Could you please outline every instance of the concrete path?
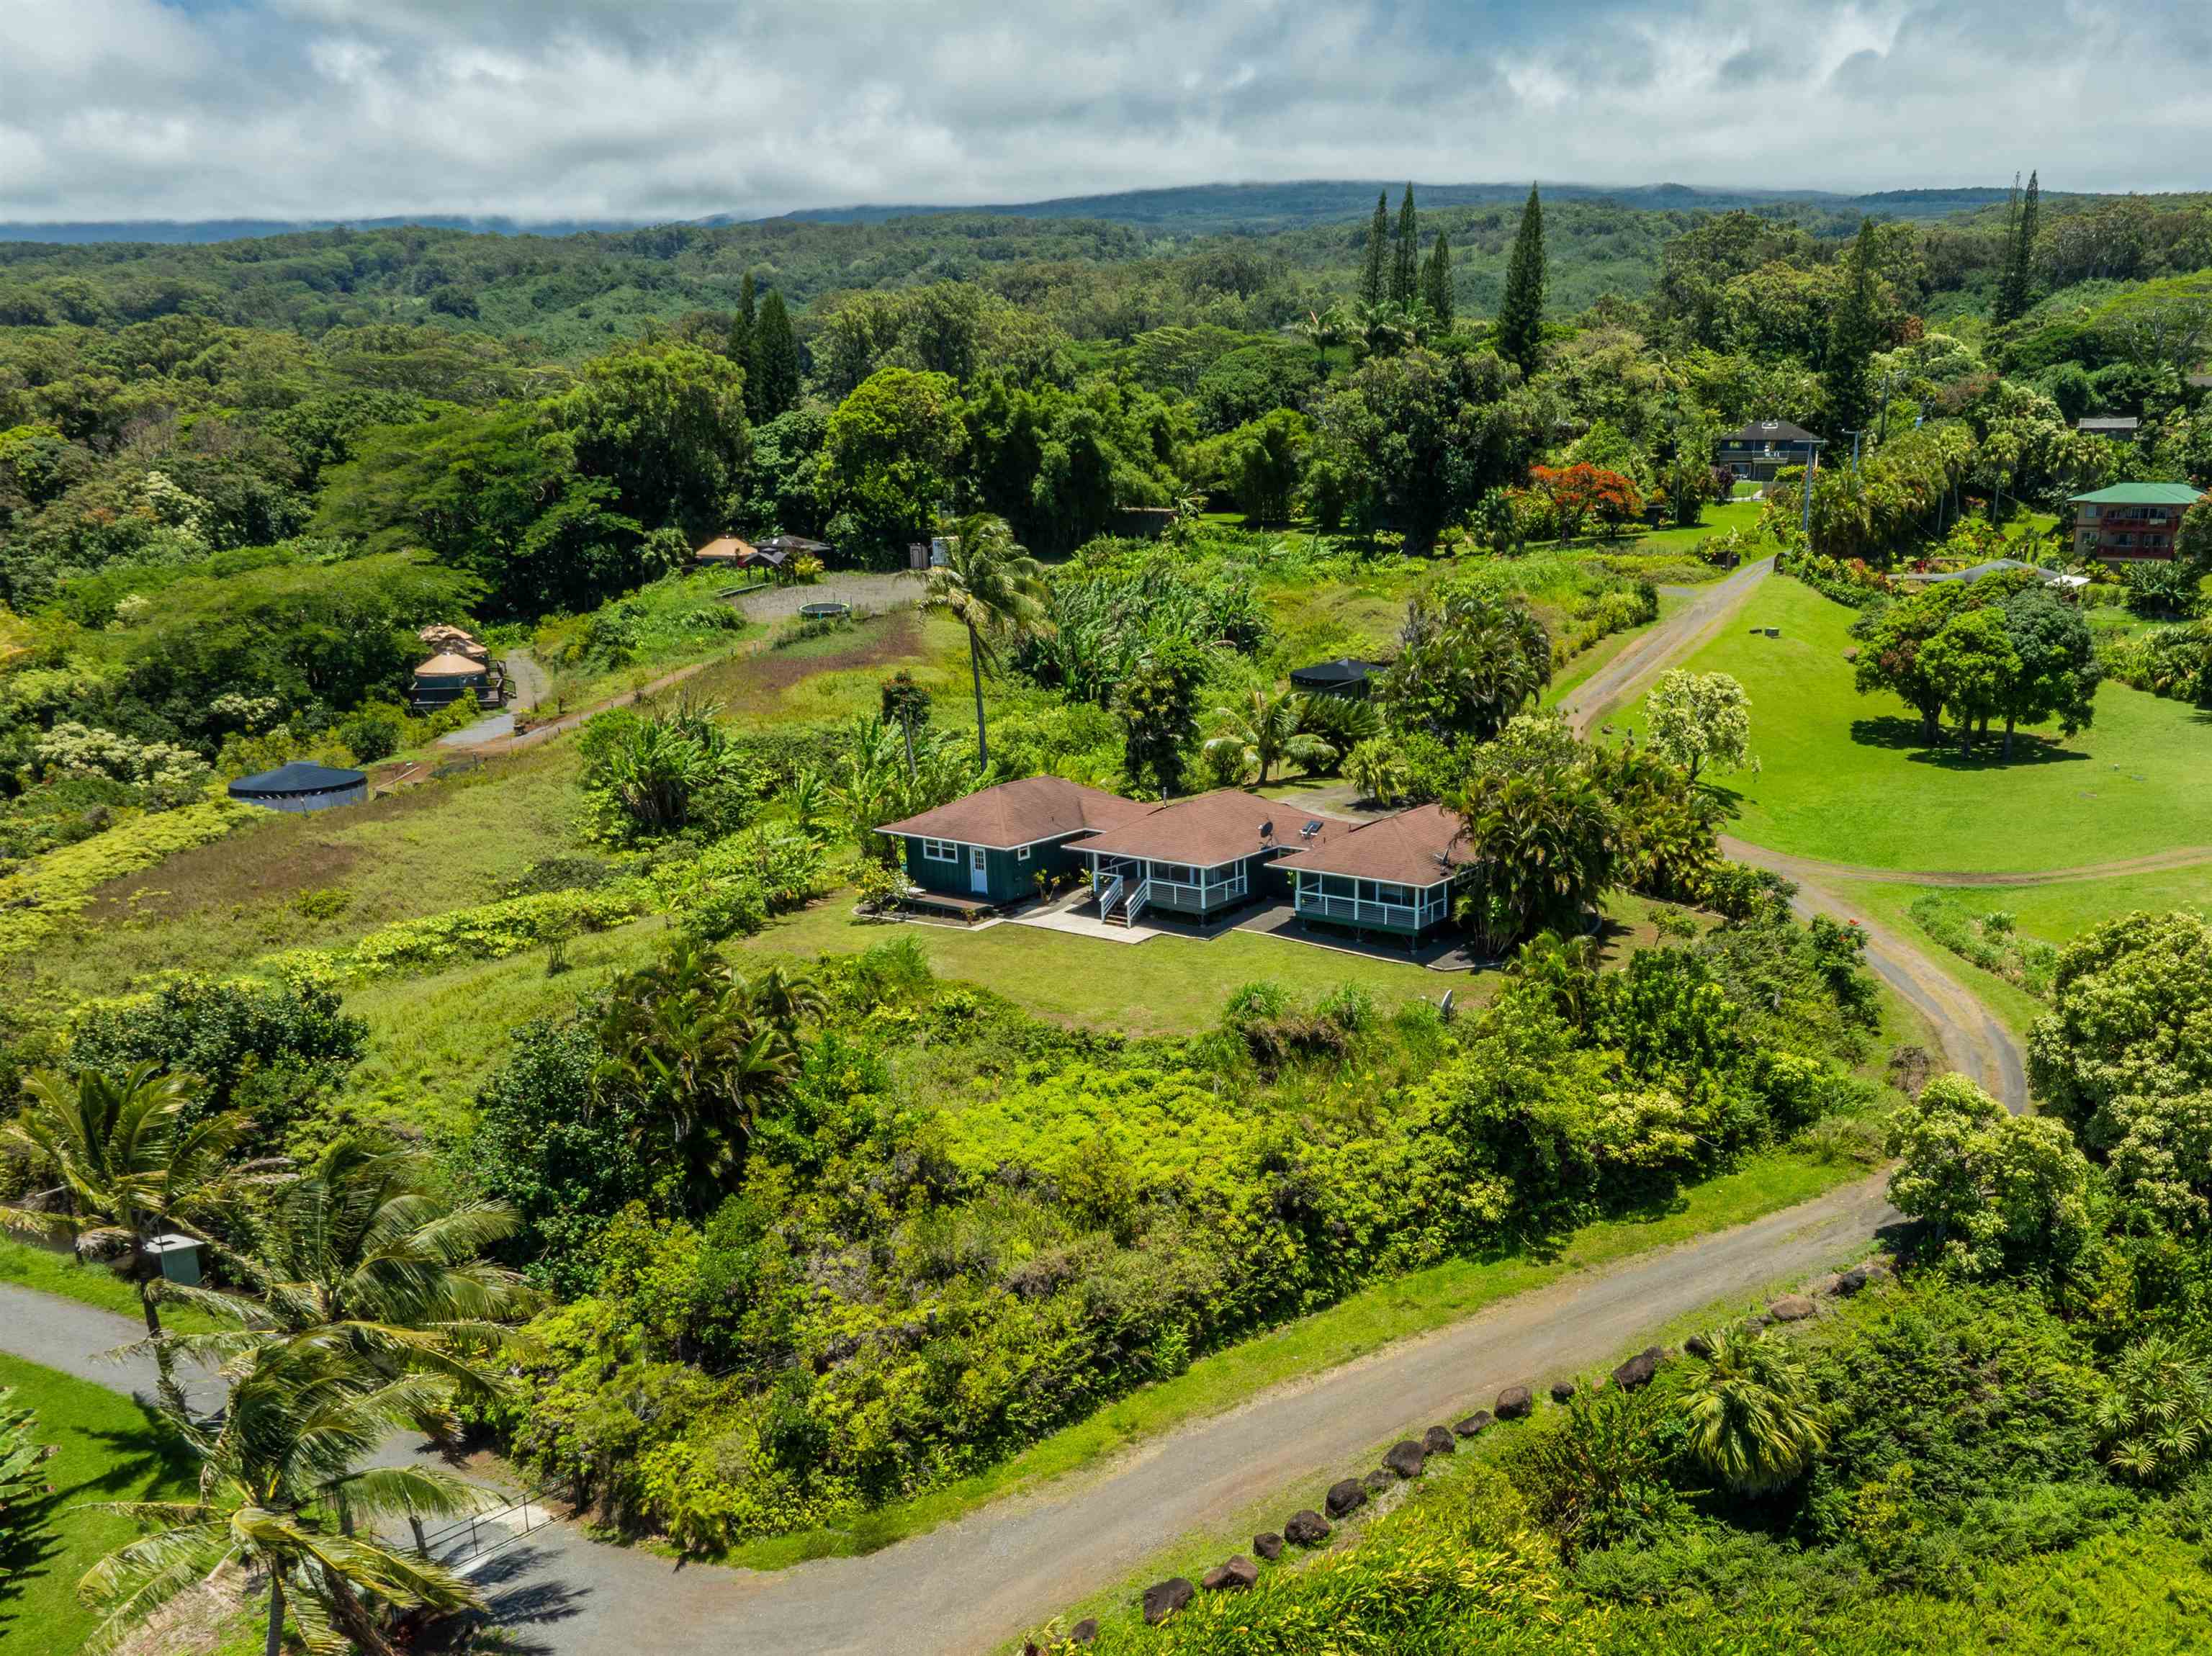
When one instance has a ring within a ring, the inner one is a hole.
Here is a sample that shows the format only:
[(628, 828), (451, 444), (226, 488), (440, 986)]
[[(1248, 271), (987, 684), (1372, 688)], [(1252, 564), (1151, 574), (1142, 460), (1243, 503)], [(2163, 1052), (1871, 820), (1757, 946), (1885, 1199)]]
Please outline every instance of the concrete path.
[(1587, 735), (1606, 713), (1638, 696), (1657, 676), (1710, 639), (1738, 612), (1773, 567), (1771, 557), (1747, 565), (1711, 586), (1704, 588), (1682, 609), (1635, 637), (1620, 652), (1562, 699), (1558, 705), (1577, 735)]

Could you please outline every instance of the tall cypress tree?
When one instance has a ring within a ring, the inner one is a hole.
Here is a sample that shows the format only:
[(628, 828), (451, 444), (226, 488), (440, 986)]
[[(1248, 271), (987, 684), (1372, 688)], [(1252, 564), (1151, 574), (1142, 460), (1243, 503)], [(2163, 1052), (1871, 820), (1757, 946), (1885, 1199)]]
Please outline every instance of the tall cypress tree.
[(1371, 308), (1381, 305), (1387, 296), (1389, 264), (1387, 246), (1391, 231), (1386, 191), (1380, 192), (1370, 227), (1358, 296), (1361, 306)]
[(1826, 355), (1822, 368), (1831, 435), (1865, 429), (1872, 416), (1874, 398), (1870, 363), (1877, 340), (1875, 277), (1875, 232), (1871, 220), (1864, 218), (1848, 258), (1844, 291), (1832, 314)]
[(2013, 209), (2008, 216), (2008, 241), (2006, 263), (1995, 308), (1995, 318), (2000, 326), (2018, 320), (2031, 308), (2033, 299), (2034, 245), (2037, 238), (2039, 201), (2039, 173), (2032, 171), (2024, 197), (2015, 190)]
[(1393, 263), (1389, 287), (1389, 299), (1394, 306), (1403, 306), (1413, 302), (1419, 295), (1419, 236), (1417, 214), (1413, 190), (1409, 181), (1406, 187), (1395, 226)]
[(772, 288), (762, 301), (752, 338), (751, 361), (748, 363), (747, 393), (749, 419), (757, 423), (771, 420), (795, 407), (800, 395), (800, 367), (797, 343), (781, 293)]
[(752, 300), (752, 274), (749, 269), (744, 280), (737, 285), (737, 310), (730, 312), (730, 359), (750, 375), (752, 372), (752, 330), (759, 325), (759, 309)]
[(753, 338), (757, 323), (756, 287), (753, 274), (749, 270), (743, 276), (738, 306), (731, 322), (726, 354), (732, 360), (750, 371)]
[(1534, 373), (1540, 356), (1545, 305), (1546, 264), (1542, 210), (1538, 189), (1533, 183), (1509, 262), (1497, 323), (1497, 340), (1499, 355), (1521, 367), (1525, 375)]
[(1453, 325), (1455, 310), (1448, 233), (1440, 226), (1422, 272), (1422, 299), (1441, 331), (1449, 332)]

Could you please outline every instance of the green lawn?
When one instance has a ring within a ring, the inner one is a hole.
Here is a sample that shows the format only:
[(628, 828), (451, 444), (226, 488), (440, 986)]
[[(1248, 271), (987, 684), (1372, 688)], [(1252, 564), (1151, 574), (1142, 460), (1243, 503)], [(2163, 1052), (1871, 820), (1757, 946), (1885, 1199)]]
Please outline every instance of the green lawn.
[(0, 1653), (7, 1656), (59, 1656), (80, 1649), (99, 1618), (76, 1598), (76, 1586), (86, 1569), (137, 1532), (128, 1520), (82, 1508), (90, 1502), (155, 1498), (186, 1492), (191, 1483), (187, 1462), (149, 1412), (125, 1396), (0, 1353), (0, 1383), (15, 1388), (15, 1400), (37, 1410), (39, 1442), (56, 1446), (59, 1453), (43, 1467), (53, 1493), (46, 1505), (52, 1524), (26, 1553), (9, 1559), (0, 1581)]
[[(2068, 740), (2049, 732), (2022, 735), (2011, 763), (1999, 761), (1993, 742), (1972, 761), (1922, 747), (1917, 719), (1893, 697), (1858, 695), (1844, 654), (1853, 611), (1779, 575), (1764, 583), (1729, 628), (1684, 664), (1695, 670), (1733, 673), (1751, 695), (1753, 747), (1762, 770), (1710, 779), (1741, 796), (1740, 836), (1786, 852), (1875, 868), (1990, 870), (2059, 868), (2144, 855), (2178, 846), (2212, 846), (2212, 790), (2203, 784), (2212, 755), (2212, 725), (2198, 710), (2107, 682), (2098, 693), (2095, 727)], [(1753, 628), (1779, 627), (1778, 640), (1752, 635)]]
[(806, 957), (858, 951), (884, 940), (911, 937), (921, 947), (935, 973), (995, 991), (1036, 1014), (1073, 1025), (1119, 1030), (1133, 1036), (1189, 1034), (1212, 1025), (1231, 994), (1246, 982), (1266, 978), (1308, 996), (1354, 982), (1369, 987), (1386, 1010), (1420, 995), (1432, 999), (1455, 987), (1463, 1000), (1480, 979), (1430, 972), (1412, 963), (1376, 959), (1279, 937), (1232, 931), (1206, 940), (1163, 935), (1133, 945), (1008, 923), (971, 931), (951, 925), (901, 924), (855, 918), (849, 894), (841, 894), (784, 919), (737, 946), (744, 952)]

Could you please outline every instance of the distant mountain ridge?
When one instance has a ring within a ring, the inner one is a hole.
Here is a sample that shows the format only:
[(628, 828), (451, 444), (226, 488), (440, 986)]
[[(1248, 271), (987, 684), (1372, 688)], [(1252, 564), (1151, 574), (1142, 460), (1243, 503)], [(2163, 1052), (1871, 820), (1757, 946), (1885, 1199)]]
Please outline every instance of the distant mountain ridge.
[[(783, 220), (816, 223), (878, 223), (900, 217), (945, 215), (1094, 220), (1181, 234), (1270, 232), (1360, 217), (1371, 209), (1376, 192), (1388, 191), (1395, 202), (1402, 180), (1303, 180), (1278, 183), (1210, 184), (983, 205), (866, 204), (806, 209), (759, 220), (718, 214), (687, 222), (712, 227)], [(116, 243), (195, 245), (339, 228), (374, 229), (417, 226), (503, 235), (562, 236), (586, 232), (621, 232), (668, 222), (643, 217), (524, 221), (504, 216), (429, 215), (287, 221), (252, 218), (182, 221), (0, 222), (0, 240), (58, 244)], [(2004, 198), (2003, 189), (1978, 186), (1891, 191), (1857, 195), (1809, 190), (1704, 187), (1668, 183), (1613, 187), (1547, 181), (1545, 195), (1558, 200), (1609, 200), (1638, 210), (1726, 210), (1800, 203), (1832, 211), (1856, 209), (1886, 217), (1936, 217)], [(1427, 184), (1416, 180), (1416, 197), (1427, 207), (1484, 205), (1521, 199), (1528, 182)]]

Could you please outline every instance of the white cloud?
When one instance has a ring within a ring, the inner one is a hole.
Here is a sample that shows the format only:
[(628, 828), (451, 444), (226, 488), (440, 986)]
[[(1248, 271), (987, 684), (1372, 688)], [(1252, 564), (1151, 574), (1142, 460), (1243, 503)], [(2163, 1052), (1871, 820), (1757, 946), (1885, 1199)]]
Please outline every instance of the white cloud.
[(2001, 180), (2033, 164), (2052, 189), (2202, 188), (2212, 143), (2212, 101), (2200, 97), (2212, 32), (2198, 0), (2148, 0), (2123, 9), (2078, 0), (1562, 0), (1540, 6), (1352, 0), (1322, 9), (1276, 0), (1049, 0), (1018, 7), (992, 0), (9, 0), (0, 10), (0, 219), (312, 217), (448, 213), (660, 219), (864, 202), (987, 202), (1221, 179), (1373, 177), (1872, 188)]

